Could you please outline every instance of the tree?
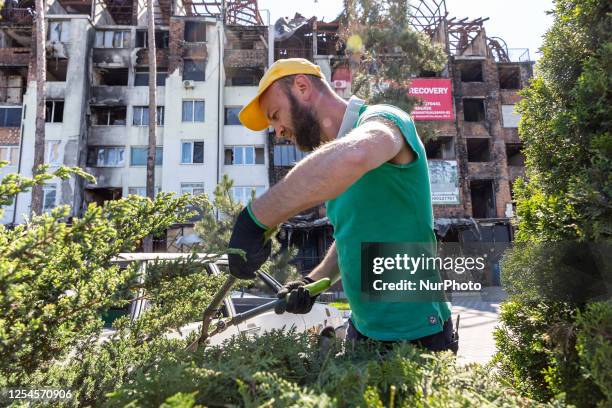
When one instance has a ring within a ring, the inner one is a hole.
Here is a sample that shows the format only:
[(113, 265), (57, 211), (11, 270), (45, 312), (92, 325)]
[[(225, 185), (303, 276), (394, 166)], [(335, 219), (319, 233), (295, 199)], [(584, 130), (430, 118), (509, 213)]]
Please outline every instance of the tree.
[[(504, 284), (512, 297), (502, 308), (501, 326), (496, 335), (499, 352), (497, 356), (503, 373), (523, 394), (541, 399), (563, 392), (567, 394), (569, 402), (582, 406), (609, 405), (612, 401), (603, 401), (606, 390), (599, 387), (601, 377), (592, 376), (592, 360), (579, 353), (580, 345), (592, 342), (591, 334), (580, 328), (592, 326), (589, 322), (576, 323), (586, 309), (599, 311), (583, 315), (596, 320), (612, 307), (608, 301), (595, 308), (592, 301), (609, 299), (611, 294), (601, 290), (606, 288), (604, 266), (610, 251), (609, 240), (612, 234), (612, 209), (610, 205), (612, 192), (612, 148), (610, 102), (610, 63), (612, 55), (610, 26), (612, 22), (610, 2), (595, 0), (555, 0), (553, 13), (554, 23), (545, 35), (536, 77), (525, 91), (517, 109), (522, 115), (519, 130), (526, 157), (527, 181), (519, 180), (516, 184), (518, 227), (516, 247), (506, 255), (503, 264)], [(602, 355), (611, 351), (610, 337), (600, 343)]]
[[(46, 72), (46, 31), (45, 10), (46, 4), (45, 0), (36, 0), (35, 5), (36, 15), (35, 19), (36, 23), (36, 112), (35, 127), (34, 158), (32, 170), (33, 176), (39, 173), (42, 165), (44, 165), (45, 143), (45, 94)], [(41, 214), (43, 207), (43, 192), (42, 185), (35, 184), (32, 189), (31, 202), (31, 214)]]
[[(147, 0), (147, 13), (148, 29), (147, 33), (148, 39), (147, 43), (148, 47), (149, 75), (149, 100), (148, 109), (149, 113), (148, 134), (147, 166), (146, 175), (146, 196), (153, 201), (155, 197), (155, 173), (156, 151), (156, 137), (157, 115), (156, 92), (157, 72), (155, 34), (155, 17), (153, 0)], [(144, 252), (153, 252), (153, 236), (147, 236), (144, 241)]]
[(447, 60), (446, 53), (440, 45), (433, 43), (427, 35), (416, 31), (409, 26), (409, 0), (345, 0), (345, 9), (341, 17), (340, 37), (353, 72), (352, 92), (372, 104), (385, 103), (394, 105), (410, 113), (418, 100), (408, 95), (410, 78), (418, 75), (423, 71), (441, 71)]

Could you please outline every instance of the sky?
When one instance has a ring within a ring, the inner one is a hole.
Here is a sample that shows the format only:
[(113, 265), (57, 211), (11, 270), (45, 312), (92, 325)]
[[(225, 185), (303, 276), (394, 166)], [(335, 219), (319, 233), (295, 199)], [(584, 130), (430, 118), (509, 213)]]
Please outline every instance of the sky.
[[(509, 48), (529, 48), (531, 60), (538, 59), (537, 51), (542, 44), (542, 37), (552, 22), (552, 18), (545, 12), (552, 9), (552, 0), (445, 0), (450, 17), (464, 18), (490, 17), (483, 25), (489, 37), (500, 37), (505, 40)], [(297, 12), (307, 17), (315, 16), (326, 21), (332, 21), (339, 13), (343, 5), (343, 0), (258, 0), (259, 10), (268, 10), (261, 12), (262, 17), (267, 24), (268, 11), (273, 24), (278, 18), (287, 16), (292, 17)]]

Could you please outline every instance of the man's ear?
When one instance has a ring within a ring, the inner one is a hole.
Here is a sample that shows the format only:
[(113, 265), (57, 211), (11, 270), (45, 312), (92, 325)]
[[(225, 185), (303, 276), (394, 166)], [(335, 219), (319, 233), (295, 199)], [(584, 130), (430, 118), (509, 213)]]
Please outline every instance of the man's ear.
[(298, 95), (298, 97), (304, 101), (308, 101), (311, 99), (313, 92), (313, 85), (310, 79), (306, 76), (302, 74), (297, 74), (294, 81), (294, 87), (295, 85)]

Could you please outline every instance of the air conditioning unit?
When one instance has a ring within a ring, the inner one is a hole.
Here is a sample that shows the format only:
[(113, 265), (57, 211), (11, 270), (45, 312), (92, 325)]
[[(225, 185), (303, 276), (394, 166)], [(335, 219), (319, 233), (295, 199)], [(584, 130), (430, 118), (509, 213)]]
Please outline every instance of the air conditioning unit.
[(347, 81), (345, 80), (334, 80), (333, 83), (333, 87), (336, 89), (343, 89), (347, 88)]
[(195, 86), (195, 81), (189, 80), (184, 80), (183, 83), (184, 88), (189, 89), (193, 89)]

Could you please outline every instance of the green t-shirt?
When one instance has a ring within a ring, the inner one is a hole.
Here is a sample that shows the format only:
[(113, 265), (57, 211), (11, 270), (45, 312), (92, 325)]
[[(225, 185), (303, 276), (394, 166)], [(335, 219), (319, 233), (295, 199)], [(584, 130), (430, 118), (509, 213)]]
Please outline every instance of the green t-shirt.
[(416, 156), (410, 164), (400, 165), (387, 162), (365, 174), (343, 193), (326, 203), (327, 215), (334, 228), (334, 235), (343, 287), (352, 311), (352, 322), (360, 333), (377, 340), (412, 340), (440, 332), (444, 323), (451, 315), (449, 302), (426, 301), (422, 302), (404, 301), (396, 302), (363, 300), (361, 294), (361, 242), (409, 242), (427, 246), (435, 253), (436, 239), (433, 229), (433, 215), (428, 168), (425, 149), (417, 134), (413, 121), (407, 113), (391, 105), (364, 106), (359, 111), (359, 117), (354, 127), (373, 117), (383, 117), (393, 121), (398, 127)]

